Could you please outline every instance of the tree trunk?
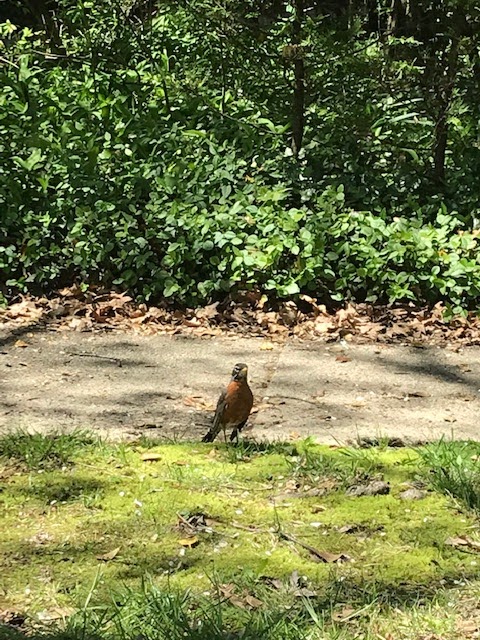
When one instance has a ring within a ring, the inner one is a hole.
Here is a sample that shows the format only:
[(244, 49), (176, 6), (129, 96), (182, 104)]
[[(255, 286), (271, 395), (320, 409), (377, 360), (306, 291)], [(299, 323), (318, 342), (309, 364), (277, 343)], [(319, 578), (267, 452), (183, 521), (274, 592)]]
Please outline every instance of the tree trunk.
[(438, 113), (435, 128), (435, 134), (433, 158), (434, 162), (434, 178), (437, 183), (444, 183), (445, 179), (445, 163), (448, 138), (448, 116), (455, 84), (457, 65), (459, 41), (456, 39), (451, 42), (449, 51), (445, 53), (444, 59), (440, 63), (439, 73), (443, 72), (443, 78), (439, 79), (436, 90), (438, 105)]
[(58, 26), (55, 17), (55, 12), (58, 7), (57, 2), (46, 0), (25, 0), (25, 3), (31, 15), (39, 26), (43, 27), (46, 35), (50, 41), (53, 50), (58, 53), (66, 53), (62, 43)]
[(292, 111), (292, 150), (295, 157), (297, 157), (302, 147), (303, 136), (304, 132), (305, 114), (305, 70), (303, 52), (301, 45), (303, 20), (304, 16), (304, 0), (296, 0), (295, 5), (295, 16), (293, 24), (293, 32), (292, 37), (294, 56), (293, 54), (294, 70), (294, 87)]

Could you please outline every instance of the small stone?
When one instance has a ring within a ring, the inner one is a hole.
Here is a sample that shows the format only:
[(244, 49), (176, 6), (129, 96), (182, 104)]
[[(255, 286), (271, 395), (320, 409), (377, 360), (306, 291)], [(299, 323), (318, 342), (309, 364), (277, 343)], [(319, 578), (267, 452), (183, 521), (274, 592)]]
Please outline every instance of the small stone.
[(389, 483), (382, 481), (374, 481), (370, 483), (365, 485), (355, 485), (348, 488), (346, 492), (346, 495), (357, 497), (364, 496), (386, 495), (390, 493), (390, 488)]
[(404, 491), (399, 494), (399, 498), (403, 500), (420, 500), (425, 498), (427, 494), (426, 491), (414, 488), (411, 488)]

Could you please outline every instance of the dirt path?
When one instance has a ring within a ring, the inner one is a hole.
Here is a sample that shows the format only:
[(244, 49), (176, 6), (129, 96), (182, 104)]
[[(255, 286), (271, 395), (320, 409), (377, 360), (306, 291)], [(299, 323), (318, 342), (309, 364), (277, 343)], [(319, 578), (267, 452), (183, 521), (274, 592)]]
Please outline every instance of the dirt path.
[(197, 439), (206, 431), (216, 399), (235, 362), (246, 361), (250, 366), (252, 387), (257, 398), (258, 411), (253, 417), (255, 435), (259, 438), (278, 439), (311, 435), (321, 442), (346, 442), (361, 437), (390, 436), (413, 440), (438, 438), (443, 435), (479, 439), (478, 417), (480, 393), (480, 348), (470, 347), (458, 352), (433, 347), (421, 348), (380, 345), (346, 345), (291, 341), (264, 351), (265, 340), (261, 338), (221, 338), (207, 339), (159, 336), (144, 336), (122, 333), (39, 332), (15, 337), (4, 333), (0, 335), (0, 432), (14, 429), (45, 430), (89, 428), (115, 438), (128, 438), (142, 433), (169, 438)]

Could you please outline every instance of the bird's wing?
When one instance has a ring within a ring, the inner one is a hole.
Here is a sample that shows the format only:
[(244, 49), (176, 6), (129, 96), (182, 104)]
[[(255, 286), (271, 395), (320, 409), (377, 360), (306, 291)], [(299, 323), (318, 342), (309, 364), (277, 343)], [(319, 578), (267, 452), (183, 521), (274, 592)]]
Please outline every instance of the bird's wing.
[(213, 442), (222, 428), (222, 419), (223, 413), (226, 407), (226, 389), (221, 394), (218, 400), (214, 417), (212, 425), (206, 435), (202, 438), (202, 442)]

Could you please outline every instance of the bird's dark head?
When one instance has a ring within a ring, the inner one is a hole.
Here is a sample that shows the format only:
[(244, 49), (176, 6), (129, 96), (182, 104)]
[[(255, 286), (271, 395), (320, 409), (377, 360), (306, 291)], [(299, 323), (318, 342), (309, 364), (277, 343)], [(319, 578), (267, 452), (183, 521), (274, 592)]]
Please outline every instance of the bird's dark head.
[(244, 363), (237, 363), (234, 367), (232, 373), (232, 379), (237, 381), (246, 380), (247, 378), (248, 370), (248, 366)]

